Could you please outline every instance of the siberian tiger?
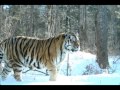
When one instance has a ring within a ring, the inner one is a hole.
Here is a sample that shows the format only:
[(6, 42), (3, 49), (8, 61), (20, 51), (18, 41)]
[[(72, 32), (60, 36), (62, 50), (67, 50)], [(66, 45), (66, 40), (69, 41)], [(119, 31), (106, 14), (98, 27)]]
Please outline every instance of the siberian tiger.
[(8, 74), (13, 70), (14, 74), (14, 79), (15, 77), (16, 81), (21, 81), (22, 79), (22, 73), (23, 67), (35, 68), (40, 69), (46, 67), (49, 72), (50, 76), (50, 81), (55, 81), (57, 76), (57, 71), (59, 71), (60, 64), (64, 59), (67, 53), (70, 52), (75, 52), (81, 49), (80, 48), (78, 37), (73, 33), (68, 32), (70, 33), (65, 33), (58, 35), (58, 36), (47, 39), (41, 40), (41, 39), (24, 36), (21, 36), (11, 37), (1, 42), (0, 45), (1, 56), (0, 57), (0, 66), (3, 66), (1, 65), (2, 59), (5, 63), (5, 64), (2, 70), (1, 74), (2, 80), (5, 80)]

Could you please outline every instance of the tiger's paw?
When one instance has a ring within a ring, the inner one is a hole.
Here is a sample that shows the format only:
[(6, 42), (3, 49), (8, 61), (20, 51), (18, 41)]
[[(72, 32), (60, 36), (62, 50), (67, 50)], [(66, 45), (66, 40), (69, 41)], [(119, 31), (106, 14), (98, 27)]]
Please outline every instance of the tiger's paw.
[(56, 81), (56, 78), (50, 78), (49, 81)]
[(16, 81), (20, 82), (23, 81), (21, 77), (17, 75), (14, 76), (14, 77)]

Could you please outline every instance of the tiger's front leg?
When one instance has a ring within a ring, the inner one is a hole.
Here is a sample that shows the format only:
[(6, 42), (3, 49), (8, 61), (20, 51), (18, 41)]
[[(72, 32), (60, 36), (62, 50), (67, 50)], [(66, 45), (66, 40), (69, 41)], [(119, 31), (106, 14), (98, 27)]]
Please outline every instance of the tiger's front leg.
[(16, 81), (22, 81), (22, 77), (21, 73), (23, 72), (16, 72), (15, 70), (14, 75), (14, 79), (15, 77)]
[(52, 81), (56, 81), (57, 75), (57, 68), (56, 67), (52, 67), (48, 69), (50, 75), (50, 79), (48, 80)]

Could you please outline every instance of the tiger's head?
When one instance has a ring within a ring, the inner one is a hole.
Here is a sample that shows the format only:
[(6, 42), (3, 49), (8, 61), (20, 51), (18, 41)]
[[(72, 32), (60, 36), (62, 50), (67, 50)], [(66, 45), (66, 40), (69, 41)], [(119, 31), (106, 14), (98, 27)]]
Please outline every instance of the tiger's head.
[(75, 52), (79, 50), (80, 50), (80, 46), (78, 37), (73, 33), (71, 32), (69, 32), (65, 34), (65, 38), (64, 47), (66, 51), (71, 52)]

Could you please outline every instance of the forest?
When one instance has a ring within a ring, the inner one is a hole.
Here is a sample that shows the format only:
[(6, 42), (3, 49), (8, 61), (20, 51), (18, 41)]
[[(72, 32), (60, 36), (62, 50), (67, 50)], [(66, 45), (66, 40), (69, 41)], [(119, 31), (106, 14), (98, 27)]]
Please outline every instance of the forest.
[(79, 36), (80, 44), (81, 51), (90, 52), (88, 53), (96, 54), (97, 56), (97, 60), (96, 60), (99, 64), (101, 68), (105, 68), (109, 65), (108, 61), (108, 57), (109, 55), (113, 56), (119, 56), (120, 54), (120, 25), (119, 27), (120, 19), (120, 5), (0, 5), (0, 42), (5, 39), (9, 37), (22, 35), (23, 36), (29, 36), (41, 38), (41, 39), (46, 38), (52, 37), (64, 32), (69, 32), (67, 31), (73, 32)]

